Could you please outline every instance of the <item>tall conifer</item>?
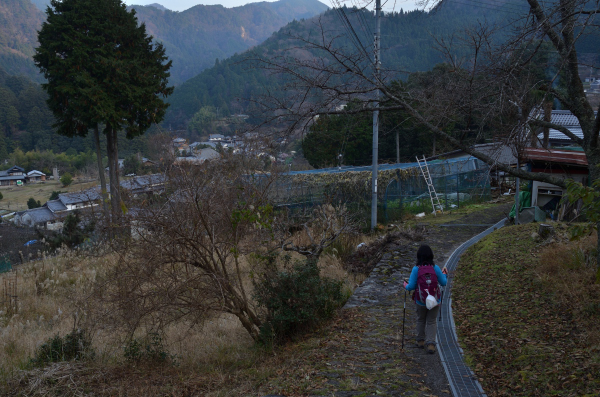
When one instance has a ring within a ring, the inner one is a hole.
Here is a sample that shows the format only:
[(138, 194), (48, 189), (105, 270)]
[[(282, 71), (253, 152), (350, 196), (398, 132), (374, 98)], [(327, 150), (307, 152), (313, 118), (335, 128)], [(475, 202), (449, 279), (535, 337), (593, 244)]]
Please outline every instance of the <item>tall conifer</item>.
[[(121, 0), (52, 0), (46, 12), (48, 17), (40, 30), (38, 38), (40, 45), (36, 50), (34, 61), (47, 80), (43, 87), (49, 95), (48, 104), (56, 119), (55, 127), (58, 133), (69, 137), (85, 136), (90, 129), (94, 130), (101, 178), (103, 179), (99, 142), (99, 130), (101, 125), (107, 141), (113, 222), (118, 219), (121, 206), (119, 190), (117, 132), (125, 129), (127, 138), (131, 139), (144, 133), (152, 124), (162, 121), (168, 105), (162, 100), (174, 91), (167, 85), (171, 63), (167, 58), (162, 44), (152, 44), (152, 37), (147, 35), (145, 25), (139, 25), (134, 10), (128, 11)], [(103, 192), (107, 192), (103, 180)]]

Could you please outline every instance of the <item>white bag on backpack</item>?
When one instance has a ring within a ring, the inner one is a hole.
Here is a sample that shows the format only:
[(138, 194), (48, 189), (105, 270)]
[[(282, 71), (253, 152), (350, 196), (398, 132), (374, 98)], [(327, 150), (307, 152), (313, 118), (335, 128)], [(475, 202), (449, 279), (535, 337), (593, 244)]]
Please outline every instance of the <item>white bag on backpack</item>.
[(426, 306), (429, 311), (438, 305), (437, 299), (432, 295), (430, 295), (428, 290), (425, 290), (428, 296), (427, 295), (426, 302)]

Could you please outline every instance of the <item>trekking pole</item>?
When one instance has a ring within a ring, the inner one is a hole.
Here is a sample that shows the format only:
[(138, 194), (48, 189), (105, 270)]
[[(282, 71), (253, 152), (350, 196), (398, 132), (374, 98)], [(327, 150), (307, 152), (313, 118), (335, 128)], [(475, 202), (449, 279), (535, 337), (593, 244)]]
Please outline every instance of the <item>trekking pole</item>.
[(441, 294), (440, 302), (439, 319), (438, 321), (441, 321), (442, 317), (442, 306), (444, 293), (444, 289), (442, 289)]
[(404, 347), (404, 341), (405, 323), (406, 304), (406, 298), (407, 292), (405, 287), (404, 302), (403, 315), (402, 334), (402, 351)]

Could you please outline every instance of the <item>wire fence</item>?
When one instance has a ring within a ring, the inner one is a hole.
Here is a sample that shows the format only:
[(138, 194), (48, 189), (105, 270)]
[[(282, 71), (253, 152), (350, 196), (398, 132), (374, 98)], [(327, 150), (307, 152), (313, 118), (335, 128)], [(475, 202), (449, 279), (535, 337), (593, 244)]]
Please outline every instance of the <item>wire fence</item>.
[[(352, 212), (365, 219), (370, 218), (371, 204), (371, 167), (339, 167), (334, 168), (304, 171), (295, 171), (282, 174), (271, 191), (271, 200), (279, 207), (285, 207), (292, 211), (303, 212), (311, 207), (325, 203), (343, 203), (350, 208)], [(385, 188), (378, 190), (378, 223), (388, 223), (400, 218), (406, 213), (433, 212), (427, 186), (417, 163), (382, 164), (379, 168), (378, 185)], [(435, 189), (444, 208), (456, 208), (468, 203), (487, 200), (491, 198), (489, 166), (480, 160), (471, 157), (451, 160), (437, 160), (428, 163), (429, 169)]]

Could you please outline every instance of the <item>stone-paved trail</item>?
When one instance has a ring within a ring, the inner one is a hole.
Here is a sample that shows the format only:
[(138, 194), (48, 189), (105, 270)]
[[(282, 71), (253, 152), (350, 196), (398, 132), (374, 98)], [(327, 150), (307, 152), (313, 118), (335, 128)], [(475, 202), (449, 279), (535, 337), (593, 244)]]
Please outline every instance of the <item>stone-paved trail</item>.
[(508, 203), (486, 210), (461, 216), (444, 225), (429, 225), (423, 241), (398, 240), (391, 244), (367, 280), (357, 289), (347, 303), (341, 317), (330, 328), (328, 334), (316, 342), (319, 346), (311, 346), (310, 361), (313, 369), (302, 376), (307, 384), (304, 395), (323, 395), (339, 397), (366, 396), (451, 396), (450, 389), (438, 354), (430, 355), (415, 347), (415, 323), (414, 304), (408, 295), (406, 299), (406, 318), (404, 351), (401, 347), (403, 306), (405, 295), (401, 287), (403, 279), (408, 279), (416, 258), (416, 252), (421, 243), (429, 244), (433, 249), (436, 263), (442, 267), (453, 250), (465, 241), (486, 229), (490, 225), (504, 218), (509, 209)]

